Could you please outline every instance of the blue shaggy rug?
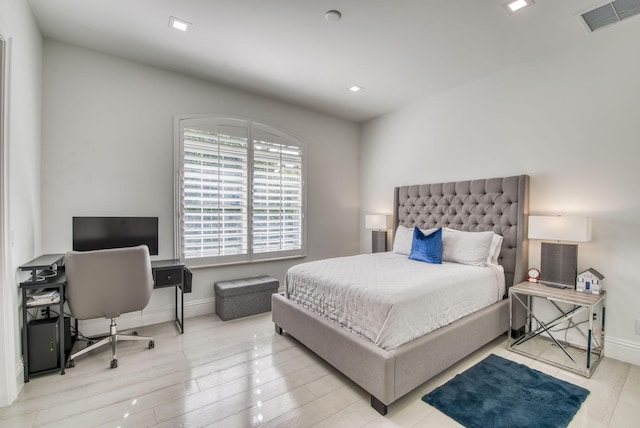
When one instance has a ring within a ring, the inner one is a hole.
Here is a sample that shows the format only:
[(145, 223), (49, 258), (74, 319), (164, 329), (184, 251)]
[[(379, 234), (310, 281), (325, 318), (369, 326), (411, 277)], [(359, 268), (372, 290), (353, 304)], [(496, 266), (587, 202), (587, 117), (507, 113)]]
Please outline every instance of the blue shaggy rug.
[(467, 428), (532, 427), (566, 427), (590, 392), (586, 389), (558, 379), (501, 357), (492, 354), (485, 359), (423, 397), (422, 400), (443, 412)]

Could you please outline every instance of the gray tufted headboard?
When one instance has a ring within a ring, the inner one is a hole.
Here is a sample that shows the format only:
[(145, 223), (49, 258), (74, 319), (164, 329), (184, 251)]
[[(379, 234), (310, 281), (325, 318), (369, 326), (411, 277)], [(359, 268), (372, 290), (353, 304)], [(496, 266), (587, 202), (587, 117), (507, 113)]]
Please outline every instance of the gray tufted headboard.
[(411, 228), (417, 226), (422, 229), (437, 227), (447, 227), (467, 231), (485, 231), (492, 230), (504, 237), (499, 262), (504, 268), (507, 288), (524, 280), (528, 262), (527, 227), (529, 177), (525, 175), (517, 176), (444, 183), (396, 187), (394, 193), (394, 218), (393, 231), (394, 235), (399, 224)]

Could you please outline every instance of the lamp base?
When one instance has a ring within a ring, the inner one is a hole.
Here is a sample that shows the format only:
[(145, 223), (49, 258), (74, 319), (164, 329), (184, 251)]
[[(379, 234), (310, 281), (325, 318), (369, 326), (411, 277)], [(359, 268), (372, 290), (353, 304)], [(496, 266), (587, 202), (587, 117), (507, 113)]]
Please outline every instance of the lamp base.
[(387, 251), (387, 231), (372, 231), (372, 253), (383, 252)]
[(541, 250), (541, 277), (540, 282), (543, 284), (560, 288), (575, 288), (577, 272), (577, 245), (570, 244), (542, 243)]

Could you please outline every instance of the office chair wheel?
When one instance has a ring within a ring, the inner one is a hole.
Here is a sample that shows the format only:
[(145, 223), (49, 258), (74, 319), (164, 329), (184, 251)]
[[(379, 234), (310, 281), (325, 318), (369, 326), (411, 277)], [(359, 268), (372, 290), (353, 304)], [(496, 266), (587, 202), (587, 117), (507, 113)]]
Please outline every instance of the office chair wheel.
[(75, 360), (68, 360), (66, 364), (66, 368), (71, 368), (75, 367)]
[(112, 368), (112, 369), (117, 367), (118, 366), (117, 361), (117, 359), (112, 359), (114, 360), (111, 360), (110, 364), (110, 368)]
[(150, 340), (148, 344), (148, 348), (151, 349), (153, 349), (155, 346), (155, 344), (153, 340)]

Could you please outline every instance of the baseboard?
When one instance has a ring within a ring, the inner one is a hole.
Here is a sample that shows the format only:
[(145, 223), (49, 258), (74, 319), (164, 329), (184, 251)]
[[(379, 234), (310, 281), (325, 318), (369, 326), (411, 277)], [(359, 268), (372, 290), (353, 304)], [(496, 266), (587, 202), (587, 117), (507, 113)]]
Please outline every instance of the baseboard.
[[(146, 309), (141, 312), (135, 312), (124, 314), (117, 319), (118, 330), (122, 331), (142, 326), (151, 325), (174, 320), (175, 314), (175, 306), (172, 305), (167, 307), (159, 308)], [(198, 316), (213, 313), (215, 307), (214, 298), (208, 298), (204, 299), (191, 301), (185, 301), (184, 308), (185, 328), (188, 328), (188, 318), (192, 318)], [(79, 328), (82, 334), (89, 337), (107, 334), (109, 330), (109, 321), (105, 319), (93, 319), (79, 322)]]
[(24, 365), (22, 356), (16, 361), (14, 376), (15, 374), (15, 384), (16, 386), (15, 393), (10, 393), (6, 390), (7, 395), (6, 399), (9, 401), (7, 402), (0, 403), (0, 407), (7, 406), (11, 404), (17, 399), (18, 395), (22, 389), (24, 385)]
[(636, 342), (633, 342), (622, 339), (607, 336), (605, 339), (605, 357), (611, 358), (629, 363), (640, 366), (640, 344)]
[(15, 371), (16, 378), (20, 377), (20, 379), (24, 380), (23, 371), (24, 373), (24, 363), (22, 355), (17, 362), (16, 364)]

